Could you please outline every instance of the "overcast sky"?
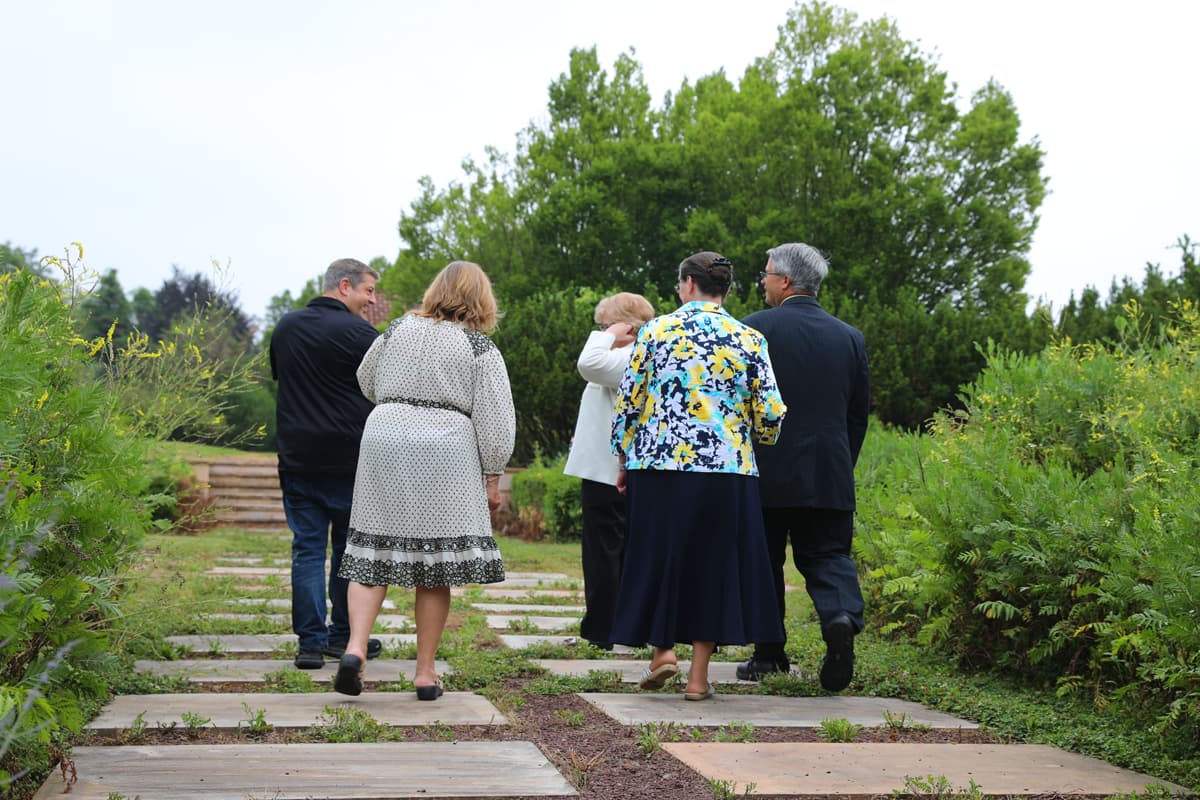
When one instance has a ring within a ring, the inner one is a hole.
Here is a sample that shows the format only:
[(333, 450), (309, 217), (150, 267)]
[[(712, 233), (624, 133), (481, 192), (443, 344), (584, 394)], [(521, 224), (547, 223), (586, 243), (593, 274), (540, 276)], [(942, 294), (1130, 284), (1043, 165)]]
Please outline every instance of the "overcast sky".
[[(220, 262), (248, 314), (261, 316), (272, 294), (299, 289), (336, 257), (394, 258), (401, 245), (395, 226), (427, 174), (440, 186), (460, 176), (460, 161), (490, 145), (514, 153), (517, 131), (545, 117), (547, 85), (567, 69), (570, 48), (596, 46), (605, 68), (632, 46), (658, 106), (667, 91), (723, 68), (735, 82), (752, 59), (768, 54), (792, 3), (778, 0), (668, 2), (656, 0), (466, 2), (183, 0), (0, 0), (0, 90), (5, 118), (0, 126), (0, 239), (48, 256), (79, 240), (91, 270), (117, 269), (124, 288), (157, 288), (175, 264), (190, 273)], [(852, 0), (841, 4), (867, 18), (891, 15), (903, 35), (937, 56), (964, 99), (992, 76), (1011, 92), (1022, 119), (1022, 139), (1040, 138), (1050, 188), (1032, 250), (1028, 292), (1061, 307), (1071, 292), (1092, 283), (1105, 291), (1115, 274), (1141, 278), (1147, 261), (1178, 271), (1172, 243), (1185, 232), (1200, 239), (1200, 160), (1196, 145), (1200, 82), (1194, 54), (1200, 34), (1200, 4), (1161, 0), (1117, 3), (1032, 0)]]

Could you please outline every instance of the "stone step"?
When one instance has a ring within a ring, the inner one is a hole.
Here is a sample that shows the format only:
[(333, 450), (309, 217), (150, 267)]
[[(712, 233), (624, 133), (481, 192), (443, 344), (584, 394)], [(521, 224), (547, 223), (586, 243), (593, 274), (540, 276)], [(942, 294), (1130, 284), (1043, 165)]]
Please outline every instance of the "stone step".
[(750, 723), (757, 727), (784, 727), (817, 728), (824, 719), (844, 719), (863, 726), (880, 727), (887, 725), (889, 717), (893, 720), (899, 719), (910, 725), (927, 725), (941, 729), (977, 729), (978, 724), (924, 707), (917, 703), (891, 698), (842, 696), (804, 697), (722, 694), (718, 684), (716, 697), (702, 702), (686, 702), (683, 696), (683, 684), (679, 683), (677, 692), (666, 691), (629, 694), (583, 693), (577, 695), (623, 725), (639, 725), (647, 723), (675, 723), (685, 726), (724, 726), (736, 722)]
[[(291, 660), (257, 659), (186, 659), (174, 661), (137, 660), (134, 666), (136, 673), (186, 678), (190, 683), (265, 683), (267, 674), (293, 672), (308, 675), (316, 684), (331, 684), (338, 665), (337, 660), (327, 659), (322, 670), (297, 670)], [(364, 679), (373, 682), (388, 682), (404, 676), (410, 681), (415, 671), (415, 660), (378, 658), (367, 662)], [(452, 672), (448, 662), (435, 661), (435, 669), (440, 676)]]
[[(265, 608), (286, 608), (290, 609), (292, 600), (283, 598), (252, 598), (244, 597), (228, 601), (228, 604), (242, 606), (261, 606)], [(385, 599), (381, 607), (386, 610), (396, 610), (396, 603), (390, 599)], [(330, 606), (327, 601), (327, 608)]]
[(221, 576), (264, 577), (269, 576), (290, 577), (291, 571), (290, 567), (267, 566), (218, 566), (209, 568), (204, 574), (212, 576)]
[(473, 603), (472, 607), (478, 610), (491, 613), (548, 613), (581, 614), (585, 613), (586, 607), (582, 605), (523, 604), (519, 603), (492, 603), (481, 602)]
[(225, 475), (210, 476), (208, 485), (211, 494), (219, 494), (226, 488), (240, 488), (244, 489), (259, 488), (265, 490), (278, 491), (280, 487), (277, 476), (252, 474), (244, 475), (229, 474)]
[(421, 702), (414, 692), (365, 692), (355, 697), (326, 691), (313, 693), (213, 693), (122, 695), (113, 698), (84, 729), (99, 732), (113, 732), (130, 729), (136, 722), (149, 727), (187, 727), (181, 715), (188, 713), (212, 720), (204, 727), (222, 730), (246, 729), (260, 710), (264, 721), (275, 728), (307, 728), (332, 724), (325, 708), (353, 708), (366, 712), (379, 723), (396, 727), (422, 726), (431, 724), (488, 726), (509, 724), (505, 716), (483, 696), (468, 692), (447, 692), (434, 702)]
[[(643, 660), (617, 659), (534, 659), (532, 662), (556, 675), (585, 677), (592, 672), (614, 672), (618, 674), (622, 683), (635, 684), (640, 681), (641, 675), (648, 663)], [(709, 668), (709, 678), (715, 684), (731, 684), (754, 685), (755, 682), (739, 680), (736, 675), (737, 663), (712, 661)], [(689, 661), (679, 661), (680, 681), (685, 680), (690, 665)], [(633, 648), (627, 648), (619, 645), (613, 648), (616, 653), (618, 648), (625, 652), (631, 652)]]
[(282, 502), (282, 494), (277, 485), (274, 489), (247, 487), (220, 487), (220, 495), (227, 498), (238, 497), (261, 498), (272, 498)]
[[(1146, 793), (1153, 784), (1161, 784), (1174, 793), (1185, 794), (1186, 788), (1116, 767), (1099, 760), (1042, 745), (958, 744), (692, 743), (664, 743), (663, 749), (709, 780), (732, 781), (736, 797), (753, 783), (752, 795), (890, 797), (895, 792), (918, 797), (969, 796), (972, 780), (982, 796), (1109, 796), (1121, 793)], [(952, 789), (906, 790), (906, 778), (928, 779), (932, 776), (944, 777)]]
[(465, 587), (461, 586), (451, 587), (451, 595), (459, 597), (477, 593), (481, 598), (496, 599), (526, 599), (536, 602), (538, 598), (566, 598), (573, 602), (583, 602), (582, 592), (557, 589), (525, 588), (490, 588), (496, 584), (489, 585)]
[[(165, 641), (174, 645), (188, 648), (194, 653), (211, 653), (238, 654), (271, 653), (287, 648), (294, 649), (298, 638), (293, 634), (198, 634), (170, 636), (165, 637)], [(417, 635), (404, 633), (373, 634), (372, 638), (380, 639), (385, 647), (406, 644), (415, 644)]]
[(498, 634), (498, 637), (505, 646), (515, 650), (519, 650), (531, 646), (543, 644), (571, 646), (581, 642), (576, 636), (541, 635), (531, 634)]
[[(276, 625), (291, 625), (291, 614), (275, 613), (236, 613), (218, 612), (199, 615), (199, 619), (207, 621), (220, 622), (224, 621), (238, 623), (266, 622)], [(409, 616), (394, 614), (379, 614), (376, 618), (374, 631), (386, 633), (391, 632), (402, 632), (412, 626), (412, 620)]]
[[(577, 793), (534, 744), (527, 742), (400, 742), (377, 744), (271, 744), (132, 747), (76, 747), (71, 754), (79, 781), (68, 787), (60, 771), (54, 771), (33, 800), (106, 800), (115, 796), (161, 800), (244, 800), (248, 797), (290, 800), (318, 797), (330, 800), (388, 800), (413, 797), (570, 796)], [(423, 705), (440, 706), (443, 700)]]
[(488, 627), (494, 630), (509, 631), (515, 625), (522, 628), (527, 625), (543, 631), (556, 631), (575, 626), (579, 623), (579, 618), (562, 616), (557, 617), (547, 616), (513, 615), (486, 615), (486, 622)]
[(582, 591), (582, 581), (564, 575), (551, 579), (547, 579), (543, 576), (508, 574), (504, 581), (485, 585), (491, 589), (512, 589), (516, 588), (533, 590), (542, 588), (563, 590)]
[(276, 511), (217, 511), (215, 516), (219, 522), (230, 524), (238, 524), (245, 523), (247, 528), (253, 525), (263, 526), (268, 524), (271, 530), (287, 528), (286, 516), (281, 508)]
[(212, 507), (214, 514), (228, 514), (247, 513), (268, 515), (286, 522), (286, 514), (281, 501), (277, 499), (265, 498), (259, 499), (255, 498), (241, 497), (232, 498), (217, 496), (213, 498)]
[(219, 462), (214, 462), (209, 465), (209, 476), (222, 476), (269, 475), (275, 477), (278, 481), (278, 468), (276, 460), (272, 459), (268, 461), (258, 460), (235, 460)]

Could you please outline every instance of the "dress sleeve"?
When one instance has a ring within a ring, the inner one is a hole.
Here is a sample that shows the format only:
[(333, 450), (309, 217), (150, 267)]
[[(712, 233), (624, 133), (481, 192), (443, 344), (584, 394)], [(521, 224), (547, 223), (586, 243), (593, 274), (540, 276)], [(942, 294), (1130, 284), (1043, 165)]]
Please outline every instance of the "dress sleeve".
[(382, 359), (388, 336), (378, 336), (367, 350), (358, 368), (356, 373), (360, 389), (365, 397), (373, 403), (377, 402), (376, 393), (376, 378), (379, 364)]
[(751, 428), (754, 441), (766, 445), (773, 445), (779, 437), (786, 408), (774, 374), (765, 339), (760, 339), (762, 346), (751, 352), (748, 367), (751, 410)]
[(577, 361), (577, 368), (581, 376), (591, 383), (610, 388), (615, 388), (620, 384), (629, 361), (631, 347), (612, 349), (615, 336), (603, 331), (592, 331)]
[(506, 366), (500, 351), (493, 346), (476, 357), (475, 366), (476, 371), (472, 415), (483, 474), (502, 474), (512, 454), (515, 441), (515, 413)]
[(612, 423), (611, 449), (615, 455), (629, 455), (633, 449), (637, 426), (648, 401), (649, 372), (652, 368), (650, 326), (644, 326), (639, 335), (617, 390)]

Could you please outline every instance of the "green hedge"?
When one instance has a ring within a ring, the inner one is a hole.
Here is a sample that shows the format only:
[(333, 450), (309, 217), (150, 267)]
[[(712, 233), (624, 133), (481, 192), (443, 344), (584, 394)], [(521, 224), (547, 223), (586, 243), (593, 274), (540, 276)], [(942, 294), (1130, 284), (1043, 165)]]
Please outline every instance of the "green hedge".
[(526, 526), (539, 530), (545, 536), (556, 542), (580, 541), (582, 534), (582, 511), (579, 478), (566, 475), (562, 471), (566, 456), (558, 458), (552, 464), (544, 464), (539, 454), (529, 468), (514, 474), (512, 482), (512, 504), (514, 513)]

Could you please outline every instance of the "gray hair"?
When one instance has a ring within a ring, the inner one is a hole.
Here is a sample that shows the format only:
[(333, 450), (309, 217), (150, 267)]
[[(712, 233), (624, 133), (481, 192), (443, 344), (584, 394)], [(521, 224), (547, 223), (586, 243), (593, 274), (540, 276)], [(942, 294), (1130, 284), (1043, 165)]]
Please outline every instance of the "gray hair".
[(378, 281), (380, 274), (363, 262), (350, 258), (337, 259), (330, 264), (325, 273), (323, 281), (322, 292), (328, 292), (336, 290), (342, 279), (349, 278), (352, 287), (357, 287), (364, 279), (365, 275), (371, 275)]
[(802, 243), (785, 243), (767, 251), (778, 272), (791, 278), (792, 286), (799, 291), (811, 292), (815, 296), (818, 292), (821, 284), (828, 273), (829, 267), (826, 257), (818, 250), (810, 245)]

